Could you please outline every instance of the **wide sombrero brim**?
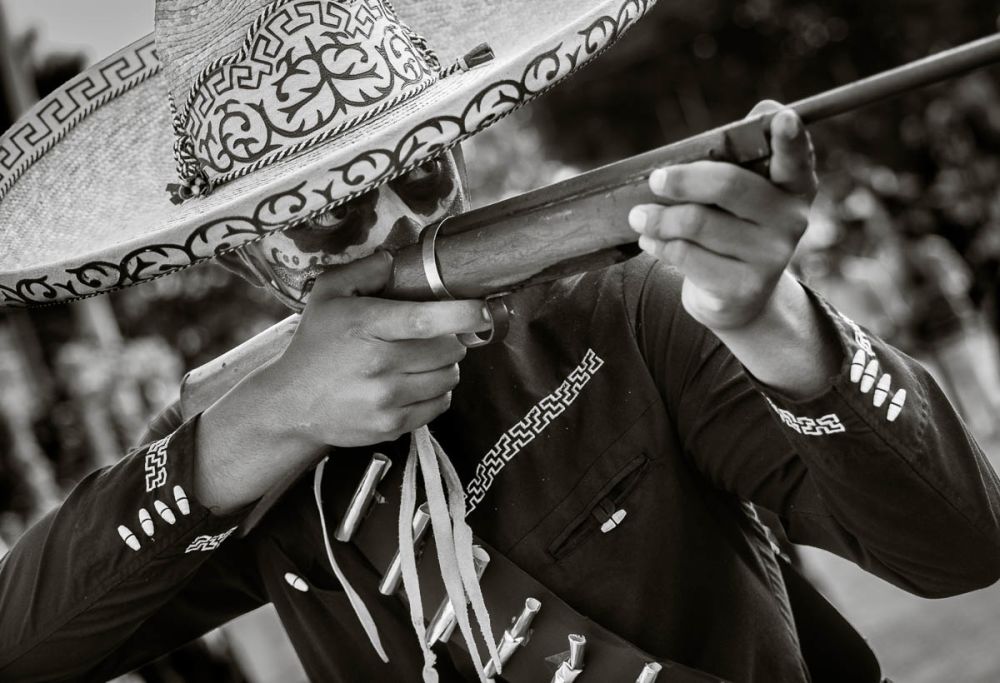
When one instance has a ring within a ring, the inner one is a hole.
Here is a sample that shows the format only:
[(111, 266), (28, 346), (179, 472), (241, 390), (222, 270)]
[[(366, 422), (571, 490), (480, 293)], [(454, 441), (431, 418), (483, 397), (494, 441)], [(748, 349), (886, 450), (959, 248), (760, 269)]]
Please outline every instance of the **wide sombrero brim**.
[(174, 204), (164, 188), (177, 180), (166, 79), (159, 67), (151, 35), (88, 70), (41, 102), (0, 139), (0, 305), (27, 306), (70, 300), (120, 288), (168, 274), (293, 225), (367, 191), (465, 139), (552, 87), (614, 42), (649, 9), (654, 0), (608, 0), (588, 3), (521, 0), (496, 5), (498, 15), (519, 12), (532, 18), (513, 34), (482, 27), (481, 36), (497, 53), (494, 62), (444, 78), (393, 109), (332, 140), (218, 186), (210, 195)]

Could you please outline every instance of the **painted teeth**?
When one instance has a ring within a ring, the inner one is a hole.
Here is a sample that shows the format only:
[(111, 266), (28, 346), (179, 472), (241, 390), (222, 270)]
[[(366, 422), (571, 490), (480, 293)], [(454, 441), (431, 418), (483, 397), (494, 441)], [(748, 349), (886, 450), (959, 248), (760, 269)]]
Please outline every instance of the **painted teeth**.
[(899, 416), (907, 398), (907, 393), (905, 389), (899, 389), (892, 398), (887, 413), (887, 418), (889, 422), (894, 422)]
[(154, 503), (154, 507), (156, 511), (164, 521), (171, 525), (175, 524), (176, 520), (175, 516), (172, 511), (167, 505), (157, 499)]
[(879, 381), (873, 397), (873, 403), (875, 407), (881, 407), (884, 403), (888, 395), (891, 384), (891, 376), (888, 374), (884, 374)]
[(133, 534), (129, 528), (123, 525), (120, 525), (117, 530), (120, 536), (127, 546), (134, 551), (138, 551), (140, 548), (140, 543), (137, 537)]
[(865, 350), (859, 349), (854, 356), (850, 371), (850, 379), (852, 383), (857, 383), (861, 378), (863, 372), (866, 359), (866, 355)]
[(293, 588), (301, 592), (308, 592), (308, 586), (301, 577), (288, 571), (284, 576), (285, 581)]
[(863, 393), (868, 393), (874, 385), (876, 377), (878, 373), (879, 365), (877, 359), (873, 359), (868, 364), (864, 371), (864, 374), (861, 380), (860, 387), (860, 391)]
[(190, 512), (190, 507), (188, 499), (182, 487), (178, 485), (173, 487), (173, 494), (178, 507), (182, 515), (188, 516)]
[(155, 528), (150, 515), (144, 507), (139, 510), (138, 516), (140, 523), (142, 529), (147, 536), (153, 536), (155, 532)]

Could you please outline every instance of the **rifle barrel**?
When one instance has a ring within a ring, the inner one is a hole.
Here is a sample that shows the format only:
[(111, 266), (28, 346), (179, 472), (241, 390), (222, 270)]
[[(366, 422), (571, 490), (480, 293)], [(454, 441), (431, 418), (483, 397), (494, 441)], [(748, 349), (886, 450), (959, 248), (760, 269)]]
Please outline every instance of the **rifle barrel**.
[(961, 75), (982, 67), (1000, 62), (1000, 33), (964, 44), (907, 64), (799, 101), (790, 105), (800, 116), (805, 123), (812, 123), (918, 88)]

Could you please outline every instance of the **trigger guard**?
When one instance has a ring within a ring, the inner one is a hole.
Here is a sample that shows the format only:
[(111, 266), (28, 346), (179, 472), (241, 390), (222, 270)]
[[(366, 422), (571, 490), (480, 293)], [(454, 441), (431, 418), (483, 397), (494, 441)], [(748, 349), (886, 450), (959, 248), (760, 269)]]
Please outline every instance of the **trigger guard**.
[(476, 348), (503, 341), (509, 330), (509, 322), (510, 314), (502, 295), (495, 295), (485, 298), (486, 309), (491, 321), (491, 328), (487, 337), (483, 337), (481, 333), (466, 333), (458, 335), (459, 342), (468, 348)]

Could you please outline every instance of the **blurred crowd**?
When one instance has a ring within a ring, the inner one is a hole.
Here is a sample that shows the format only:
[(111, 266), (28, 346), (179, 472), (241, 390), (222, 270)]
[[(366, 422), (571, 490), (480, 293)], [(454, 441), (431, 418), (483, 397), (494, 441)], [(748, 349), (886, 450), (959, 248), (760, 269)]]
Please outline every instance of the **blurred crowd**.
[[(1000, 71), (993, 68), (814, 128), (823, 188), (796, 264), (802, 277), (851, 317), (927, 363), (979, 437), (995, 436), (1000, 396), (997, 341), (1000, 323)], [(759, 98), (774, 97), (789, 101), (996, 30), (995, 3), (960, 0), (949, 3), (884, 0), (880, 3), (806, 2), (799, 0), (688, 0), (662, 4), (620, 47), (537, 104), (477, 137), (466, 149), (474, 198), (477, 204), (509, 196), (741, 117)], [(102, 299), (26, 313), (0, 313), (0, 552), (89, 472), (124, 455), (152, 415), (176, 398), (180, 376), (285, 316), (280, 307), (218, 267), (201, 267)], [(228, 642), (218, 638), (133, 676), (132, 681), (244, 680), (242, 673), (227, 663)], [(30, 35), (8, 40), (9, 55), (34, 92), (43, 94), (83, 66), (74, 55), (37, 55)], [(0, 125), (4, 129), (17, 111), (9, 100)]]

